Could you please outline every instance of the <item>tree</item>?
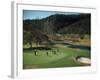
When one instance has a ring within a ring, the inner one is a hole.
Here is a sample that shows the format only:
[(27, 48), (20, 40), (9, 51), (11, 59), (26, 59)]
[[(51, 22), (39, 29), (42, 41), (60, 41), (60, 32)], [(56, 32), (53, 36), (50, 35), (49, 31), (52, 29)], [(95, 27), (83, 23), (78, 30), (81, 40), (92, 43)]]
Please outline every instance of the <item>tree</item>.
[(43, 42), (48, 42), (48, 36), (47, 36), (38, 30), (33, 30), (35, 31), (24, 31), (23, 36), (24, 34), (23, 40), (24, 44), (28, 44), (27, 43), (31, 46), (29, 47), (32, 48), (32, 43), (36, 43), (37, 46), (41, 44)]
[(55, 31), (54, 30), (55, 28), (53, 22), (52, 22), (48, 20), (45, 22), (44, 23), (43, 32), (46, 34), (54, 34)]
[(23, 37), (23, 43), (26, 44), (28, 43), (30, 46), (30, 48), (32, 48), (33, 36), (32, 32), (30, 31), (24, 31), (23, 34), (24, 34)]

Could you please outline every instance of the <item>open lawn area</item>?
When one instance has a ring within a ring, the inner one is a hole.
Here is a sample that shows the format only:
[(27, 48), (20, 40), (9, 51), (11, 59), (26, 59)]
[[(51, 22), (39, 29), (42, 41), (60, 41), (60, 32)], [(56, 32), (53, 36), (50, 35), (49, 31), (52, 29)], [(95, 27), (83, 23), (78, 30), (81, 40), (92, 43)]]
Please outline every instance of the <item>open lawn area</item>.
[(34, 50), (36, 49), (32, 50), (32, 49), (30, 50), (26, 49), (28, 50), (23, 50), (24, 53), (23, 58), (23, 68), (25, 69), (29, 69), (44, 68), (49, 68), (64, 67), (68, 67), (83, 66), (87, 66), (87, 64), (85, 64), (81, 63), (76, 60), (76, 57), (80, 56), (84, 56), (85, 57), (90, 58), (90, 52), (89, 50), (79, 49), (73, 48), (63, 47), (64, 48), (59, 47), (61, 48), (55, 47), (50, 50)]

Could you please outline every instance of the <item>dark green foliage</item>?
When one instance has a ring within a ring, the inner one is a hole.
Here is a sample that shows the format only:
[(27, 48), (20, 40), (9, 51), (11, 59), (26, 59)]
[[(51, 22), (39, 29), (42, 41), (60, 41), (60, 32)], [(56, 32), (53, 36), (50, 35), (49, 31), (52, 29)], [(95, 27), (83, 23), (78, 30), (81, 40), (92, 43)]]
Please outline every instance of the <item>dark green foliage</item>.
[(43, 42), (48, 42), (48, 36), (47, 36), (44, 34), (40, 32), (39, 34), (39, 31), (35, 30), (34, 32), (32, 31), (24, 31), (23, 34), (24, 34), (23, 37), (23, 44), (27, 44), (27, 42), (30, 46), (31, 49), (32, 47), (32, 43), (36, 43), (36, 45), (39, 45)]
[(64, 34), (62, 33), (66, 34), (64, 33), (80, 34), (82, 33), (83, 34), (90, 34), (91, 15), (89, 14), (81, 14), (81, 13), (77, 15), (70, 15), (58, 14), (52, 15), (48, 17), (42, 19), (28, 20), (24, 20), (23, 23), (23, 29), (26, 31), (34, 31), (34, 29), (37, 29), (41, 31), (39, 32), (42, 32), (46, 34), (51, 34), (60, 33)]
[(32, 32), (28, 32), (24, 31), (23, 34), (24, 34), (23, 37), (23, 43), (26, 44), (28, 43), (30, 46), (30, 48), (32, 48), (33, 38), (33, 33)]

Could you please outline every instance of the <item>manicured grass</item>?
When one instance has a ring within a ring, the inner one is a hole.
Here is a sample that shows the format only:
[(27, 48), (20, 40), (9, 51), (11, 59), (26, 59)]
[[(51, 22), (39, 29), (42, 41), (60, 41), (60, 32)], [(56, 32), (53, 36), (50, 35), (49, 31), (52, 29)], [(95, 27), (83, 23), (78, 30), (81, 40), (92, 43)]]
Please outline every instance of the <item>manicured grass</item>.
[[(81, 56), (90, 57), (90, 51), (88, 50), (83, 50), (79, 49), (69, 48), (65, 47), (67, 48), (53, 48), (53, 50), (60, 50), (56, 52), (58, 54), (53, 54), (52, 50), (39, 50), (37, 51), (37, 55), (35, 55), (33, 50), (24, 50), (23, 53), (24, 51), (23, 56), (23, 68), (25, 69), (29, 69), (33, 68), (31, 69), (38, 68), (48, 68), (63, 67), (68, 67), (81, 66), (85, 66), (85, 65), (76, 61), (75, 59), (77, 56)], [(48, 55), (46, 54), (48, 51)]]

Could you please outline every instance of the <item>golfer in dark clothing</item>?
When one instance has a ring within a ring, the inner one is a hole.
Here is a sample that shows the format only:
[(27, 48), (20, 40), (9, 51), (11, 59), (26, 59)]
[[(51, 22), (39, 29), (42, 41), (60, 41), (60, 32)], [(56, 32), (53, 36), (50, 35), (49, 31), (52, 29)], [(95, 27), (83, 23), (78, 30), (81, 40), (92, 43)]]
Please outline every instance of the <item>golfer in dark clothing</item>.
[(38, 51), (34, 51), (35, 56), (37, 56), (36, 52)]
[(46, 53), (47, 57), (49, 53), (47, 51)]

